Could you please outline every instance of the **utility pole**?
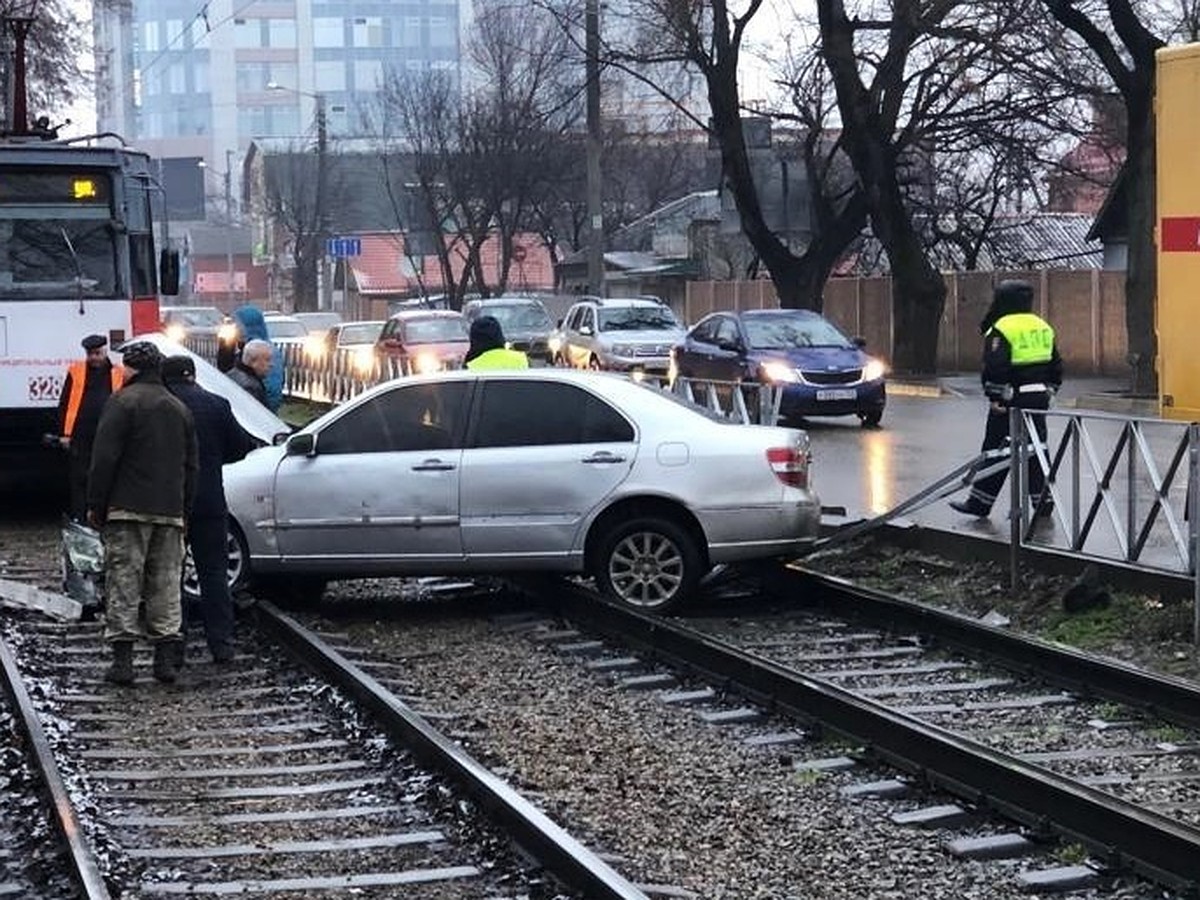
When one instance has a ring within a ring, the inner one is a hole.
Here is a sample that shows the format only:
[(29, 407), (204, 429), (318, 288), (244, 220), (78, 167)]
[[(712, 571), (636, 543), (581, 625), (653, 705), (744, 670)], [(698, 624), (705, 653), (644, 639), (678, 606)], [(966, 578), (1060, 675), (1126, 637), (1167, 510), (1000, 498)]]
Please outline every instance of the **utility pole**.
[(234, 219), (232, 201), (232, 150), (225, 149), (226, 163), (224, 178), (224, 193), (226, 226), (227, 300), (232, 311), (235, 298), (234, 282), (233, 237)]
[(604, 293), (603, 225), (602, 200), (600, 96), (599, 60), (600, 48), (599, 15), (599, 0), (586, 0), (585, 19), (587, 149), (586, 192), (588, 227), (587, 232), (588, 254), (588, 289), (591, 294), (601, 297)]
[(25, 49), (27, 35), (34, 21), (33, 13), (36, 3), (13, 3), (3, 20), (12, 36), (11, 54), (8, 64), (8, 77), (7, 88), (9, 92), (7, 107), (11, 115), (11, 120), (7, 124), (7, 133), (16, 136), (24, 136), (30, 134), (27, 107), (26, 68)]
[(318, 309), (327, 310), (332, 307), (332, 279), (330, 275), (326, 248), (329, 237), (328, 223), (327, 172), (327, 135), (326, 96), (319, 92), (314, 95), (316, 105), (317, 151), (316, 218), (320, 276), (319, 280)]

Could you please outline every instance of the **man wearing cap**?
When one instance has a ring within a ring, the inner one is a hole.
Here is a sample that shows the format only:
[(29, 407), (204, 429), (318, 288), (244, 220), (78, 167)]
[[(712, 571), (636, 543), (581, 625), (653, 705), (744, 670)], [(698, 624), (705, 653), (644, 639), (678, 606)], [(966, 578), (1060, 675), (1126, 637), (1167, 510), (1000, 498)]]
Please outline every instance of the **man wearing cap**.
[[(242, 459), (254, 446), (254, 440), (238, 425), (228, 400), (201, 387), (195, 380), (195, 361), (189, 356), (169, 356), (162, 365), (163, 379), (169, 390), (185, 404), (193, 415), (197, 433), (199, 465), (195, 498), (187, 523), (187, 538), (196, 572), (200, 596), (199, 616), (203, 624), (206, 640), (214, 662), (221, 664), (232, 661), (234, 616), (227, 575), (227, 508), (223, 488), (222, 465)], [(184, 609), (186, 632), (190, 611)]]
[(95, 433), (105, 401), (122, 386), (124, 375), (124, 368), (110, 361), (107, 351), (107, 340), (103, 335), (93, 334), (82, 339), (81, 345), (86, 352), (85, 358), (72, 363), (68, 368), (58, 406), (59, 442), (68, 451), (70, 500), (69, 513), (74, 520), (83, 522), (86, 511), (86, 483)]
[[(147, 637), (154, 646), (153, 674), (159, 681), (174, 681), (181, 648), (181, 611), (180, 588), (185, 520), (192, 506), (198, 465), (198, 449), (193, 416), (186, 406), (165, 388), (160, 372), (163, 357), (153, 342), (134, 340), (120, 348), (128, 374), (124, 386), (103, 408), (96, 434), (87, 489), (87, 523), (101, 529), (106, 552), (106, 639), (113, 647), (113, 663), (105, 678), (120, 685), (133, 683), (132, 645), (137, 638)], [(138, 607), (145, 601), (145, 629), (138, 620)]]

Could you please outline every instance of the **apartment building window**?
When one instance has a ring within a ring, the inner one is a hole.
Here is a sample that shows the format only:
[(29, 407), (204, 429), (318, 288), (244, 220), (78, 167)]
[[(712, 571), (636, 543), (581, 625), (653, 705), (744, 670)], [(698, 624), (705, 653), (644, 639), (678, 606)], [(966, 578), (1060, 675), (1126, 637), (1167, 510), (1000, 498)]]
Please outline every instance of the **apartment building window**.
[(168, 76), (169, 80), (169, 90), (171, 94), (182, 94), (187, 93), (186, 74), (186, 69), (182, 63), (174, 63), (169, 66)]
[(184, 25), (182, 20), (176, 19), (171, 19), (166, 21), (166, 48), (184, 50), (183, 43)]
[(401, 46), (409, 48), (416, 48), (421, 46), (421, 31), (422, 21), (420, 17), (412, 16), (408, 16), (403, 19), (403, 30), (401, 36)]
[(383, 47), (383, 21), (381, 17), (361, 17), (354, 19), (352, 28), (353, 46), (358, 47)]
[(313, 22), (313, 47), (337, 48), (345, 46), (344, 20), (340, 18), (332, 18), (314, 17)]
[(158, 52), (161, 48), (159, 25), (158, 21), (143, 22), (142, 33), (142, 43), (141, 50), (148, 53)]
[(268, 24), (268, 46), (279, 48), (293, 48), (297, 46), (296, 23), (294, 19), (269, 19)]
[(379, 89), (382, 81), (383, 73), (381, 60), (355, 60), (354, 65), (355, 91), (375, 91)]
[(441, 48), (457, 46), (457, 21), (444, 17), (429, 17), (429, 46)]
[(209, 72), (209, 62), (201, 60), (194, 63), (192, 67), (193, 83), (193, 91), (197, 93), (206, 93), (210, 91)]
[(319, 60), (314, 63), (315, 88), (320, 91), (332, 92), (346, 90), (346, 67), (344, 62), (340, 60)]
[(201, 18), (197, 18), (191, 22), (190, 29), (190, 41), (192, 49), (208, 49), (209, 45), (209, 25)]
[(267, 64), (258, 62), (238, 62), (235, 68), (236, 76), (236, 85), (238, 92), (248, 92), (265, 90), (268, 79), (267, 70)]
[(297, 106), (282, 106), (269, 109), (269, 134), (275, 136), (296, 136), (301, 132), (299, 110)]
[(235, 31), (235, 47), (240, 48), (258, 48), (262, 46), (262, 19), (234, 19)]

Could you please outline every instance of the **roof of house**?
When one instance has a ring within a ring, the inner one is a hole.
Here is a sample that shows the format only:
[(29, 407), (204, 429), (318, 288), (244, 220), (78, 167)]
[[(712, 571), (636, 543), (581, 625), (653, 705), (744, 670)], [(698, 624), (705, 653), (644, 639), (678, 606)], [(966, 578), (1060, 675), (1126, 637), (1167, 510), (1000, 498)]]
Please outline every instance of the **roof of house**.
[[(444, 289), (441, 267), (436, 254), (410, 258), (406, 252), (404, 235), (393, 232), (361, 233), (361, 254), (346, 261), (359, 293), (365, 296), (384, 296), (436, 292)], [(514, 249), (523, 259), (513, 261), (508, 278), (508, 290), (551, 290), (554, 284), (554, 263), (549, 251), (538, 236), (524, 233), (516, 235)], [(490, 288), (499, 285), (501, 259), (499, 235), (491, 235), (481, 247), (481, 262), (485, 278)], [(455, 279), (460, 279), (465, 263), (465, 253), (451, 249), (451, 264)]]

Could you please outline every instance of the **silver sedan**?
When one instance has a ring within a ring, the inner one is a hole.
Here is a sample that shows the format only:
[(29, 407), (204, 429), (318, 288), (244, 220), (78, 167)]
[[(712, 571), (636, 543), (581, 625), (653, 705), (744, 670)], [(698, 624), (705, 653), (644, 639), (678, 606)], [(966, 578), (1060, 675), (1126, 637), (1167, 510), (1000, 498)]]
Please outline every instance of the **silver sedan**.
[(454, 371), (400, 379), (378, 386), (316, 420), (279, 446), (264, 447), (224, 471), (234, 536), (248, 562), (245, 574), (260, 586), (294, 595), (319, 593), (328, 579), (394, 575), (558, 572), (591, 574), (609, 597), (644, 609), (664, 611), (683, 603), (714, 564), (796, 554), (817, 539), (821, 504), (810, 488), (808, 435), (796, 429), (740, 425), (716, 419), (668, 394), (616, 375), (555, 369), (517, 371)]

